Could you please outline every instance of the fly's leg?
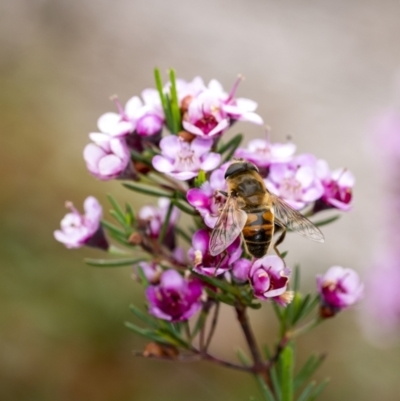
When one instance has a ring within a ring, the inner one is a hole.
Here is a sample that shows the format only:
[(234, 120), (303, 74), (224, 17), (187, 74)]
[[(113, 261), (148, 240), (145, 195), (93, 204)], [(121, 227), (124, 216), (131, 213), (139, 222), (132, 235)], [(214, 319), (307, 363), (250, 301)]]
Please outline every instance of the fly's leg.
[(282, 232), (278, 238), (275, 242), (273, 246), (273, 248), (278, 256), (280, 257), (283, 262), (285, 262), (284, 261), (281, 254), (277, 248), (277, 246), (281, 244), (285, 238), (287, 230), (285, 229), (287, 228), (282, 227)]

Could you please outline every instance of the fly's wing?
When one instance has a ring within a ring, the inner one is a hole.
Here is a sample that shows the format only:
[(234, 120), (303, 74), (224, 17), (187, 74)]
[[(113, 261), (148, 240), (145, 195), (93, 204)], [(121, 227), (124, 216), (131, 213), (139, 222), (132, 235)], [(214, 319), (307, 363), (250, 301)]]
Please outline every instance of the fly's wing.
[(211, 234), (209, 247), (211, 256), (215, 256), (219, 254), (234, 242), (243, 229), (247, 220), (247, 214), (242, 210), (238, 208), (236, 198), (229, 197), (221, 213)]
[(274, 208), (275, 218), (275, 223), (281, 227), (285, 227), (305, 237), (314, 241), (320, 242), (324, 242), (324, 237), (321, 231), (309, 220), (300, 213), (292, 208), (282, 200), (273, 194), (270, 194), (272, 202)]

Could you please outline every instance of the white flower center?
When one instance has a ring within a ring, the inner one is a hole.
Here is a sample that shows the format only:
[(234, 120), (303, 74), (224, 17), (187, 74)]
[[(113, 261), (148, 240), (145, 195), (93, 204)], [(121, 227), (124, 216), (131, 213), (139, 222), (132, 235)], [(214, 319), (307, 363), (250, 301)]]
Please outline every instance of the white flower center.
[(302, 191), (302, 187), (300, 182), (298, 181), (293, 177), (289, 177), (284, 179), (281, 185), (280, 191), (283, 198), (292, 199), (296, 200), (297, 199), (301, 199)]
[(182, 147), (177, 156), (175, 163), (175, 169), (178, 171), (192, 171), (200, 168), (200, 161), (194, 151), (190, 149), (190, 145), (186, 143), (182, 143)]

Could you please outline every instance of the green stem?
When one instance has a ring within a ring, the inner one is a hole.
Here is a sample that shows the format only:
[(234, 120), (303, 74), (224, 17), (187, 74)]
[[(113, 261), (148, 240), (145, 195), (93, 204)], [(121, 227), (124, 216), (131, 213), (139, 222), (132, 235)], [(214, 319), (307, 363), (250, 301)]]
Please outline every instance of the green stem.
[(312, 329), (320, 324), (323, 320), (319, 316), (308, 322), (302, 326), (296, 329), (290, 330), (286, 333), (286, 337), (289, 339), (293, 339), (301, 335), (306, 333)]

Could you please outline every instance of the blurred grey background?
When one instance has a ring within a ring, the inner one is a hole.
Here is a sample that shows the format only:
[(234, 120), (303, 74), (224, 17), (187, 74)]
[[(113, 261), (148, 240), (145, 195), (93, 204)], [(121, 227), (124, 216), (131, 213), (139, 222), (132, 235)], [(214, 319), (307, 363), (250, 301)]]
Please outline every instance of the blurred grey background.
[[(0, 245), (2, 260), (0, 287), (0, 391), (2, 400), (97, 400), (248, 400), (250, 395), (259, 396), (251, 378), (202, 363), (183, 365), (135, 359), (130, 352), (143, 346), (143, 341), (125, 329), (122, 321), (131, 319), (127, 304), (144, 302), (140, 287), (131, 280), (129, 268), (96, 270), (83, 264), (83, 256), (102, 257), (98, 252), (86, 250), (69, 251), (54, 241), (52, 233), (65, 213), (64, 200), (71, 200), (80, 208), (85, 197), (92, 193), (107, 207), (106, 192), (134, 203), (132, 194), (121, 189), (118, 182), (100, 183), (88, 174), (81, 154), (99, 115), (114, 108), (108, 97), (116, 93), (123, 102), (148, 87), (153, 87), (153, 68), (176, 68), (178, 76), (188, 80), (200, 74), (206, 82), (216, 77), (228, 91), (239, 72), (246, 77), (237, 94), (258, 101), (258, 112), (272, 128), (272, 141), (283, 141), (291, 135), (300, 152), (310, 152), (327, 160), (332, 168), (347, 167), (357, 176), (353, 211), (325, 230), (326, 243), (322, 245), (291, 236), (286, 242), (289, 263), (299, 262), (303, 269), (303, 289), (313, 289), (316, 274), (335, 264), (354, 268), (363, 276), (371, 264), (372, 254), (382, 240), (381, 194), (385, 190), (380, 167), (382, 163), (371, 144), (371, 119), (395, 102), (395, 77), (400, 68), (400, 2), (396, 0), (333, 1), (211, 0), (196, 1), (112, 0), (1, 0), (0, 5), (0, 170), (2, 179)], [(333, 377), (321, 400), (399, 400), (400, 346), (388, 349), (372, 347), (366, 340), (358, 323), (360, 306), (323, 325), (299, 341), (298, 360), (303, 361), (312, 350), (330, 353), (317, 377)], [(212, 350), (228, 358), (234, 346), (243, 343), (231, 311), (225, 310)], [(273, 343), (277, 329), (267, 308), (254, 316), (259, 340)], [(246, 140), (265, 135), (261, 128), (242, 123), (229, 133), (245, 132)]]

